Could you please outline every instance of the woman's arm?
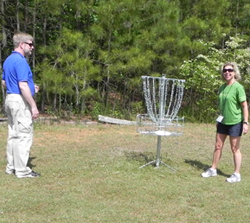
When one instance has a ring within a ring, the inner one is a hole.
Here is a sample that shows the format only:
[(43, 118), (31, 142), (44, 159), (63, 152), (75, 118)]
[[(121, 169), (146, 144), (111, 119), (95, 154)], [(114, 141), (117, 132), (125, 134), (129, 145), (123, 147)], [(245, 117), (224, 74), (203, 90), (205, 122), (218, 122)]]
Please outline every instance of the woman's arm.
[(249, 124), (248, 121), (249, 116), (248, 111), (248, 106), (247, 101), (245, 101), (241, 103), (242, 108), (243, 112), (243, 118), (244, 116), (243, 123), (243, 132), (245, 135), (248, 131)]

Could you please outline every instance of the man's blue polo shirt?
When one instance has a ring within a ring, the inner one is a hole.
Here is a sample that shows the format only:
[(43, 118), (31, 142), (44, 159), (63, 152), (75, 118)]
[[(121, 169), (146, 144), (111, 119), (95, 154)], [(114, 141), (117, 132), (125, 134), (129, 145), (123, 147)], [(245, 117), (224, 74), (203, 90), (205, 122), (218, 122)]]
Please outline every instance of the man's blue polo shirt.
[(5, 81), (8, 95), (9, 94), (21, 94), (18, 83), (21, 82), (27, 82), (31, 91), (31, 94), (34, 95), (35, 93), (35, 88), (33, 80), (33, 75), (29, 65), (25, 57), (21, 54), (19, 52), (13, 51), (11, 55), (6, 59), (3, 65), (3, 70), (2, 79)]

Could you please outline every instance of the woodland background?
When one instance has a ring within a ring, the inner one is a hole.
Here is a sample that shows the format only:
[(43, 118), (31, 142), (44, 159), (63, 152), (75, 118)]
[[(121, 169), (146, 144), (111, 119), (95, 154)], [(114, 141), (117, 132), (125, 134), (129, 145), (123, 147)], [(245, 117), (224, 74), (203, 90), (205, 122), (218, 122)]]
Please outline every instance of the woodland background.
[[(242, 83), (245, 87), (248, 98), (250, 97), (250, 78), (249, 73), (250, 56), (249, 52), (250, 34), (250, 0), (104, 0), (0, 0), (0, 28), (0, 55), (1, 65), (13, 49), (12, 40), (13, 34), (18, 31), (28, 32), (35, 37), (35, 49), (32, 57), (28, 59), (34, 75), (35, 81), (40, 87), (40, 91), (36, 96), (36, 100), (41, 113), (69, 118), (73, 116), (87, 116), (95, 119), (99, 114), (119, 118), (134, 119), (136, 115), (146, 113), (145, 108), (141, 76), (160, 76), (164, 74), (168, 77), (186, 79), (184, 99), (179, 113), (189, 121), (210, 122), (215, 120), (217, 109), (217, 90), (221, 83), (219, 71), (222, 64), (227, 61), (234, 61), (239, 64), (242, 76)], [(4, 106), (5, 90), (1, 89), (0, 101), (1, 107), (1, 114), (4, 115)]]

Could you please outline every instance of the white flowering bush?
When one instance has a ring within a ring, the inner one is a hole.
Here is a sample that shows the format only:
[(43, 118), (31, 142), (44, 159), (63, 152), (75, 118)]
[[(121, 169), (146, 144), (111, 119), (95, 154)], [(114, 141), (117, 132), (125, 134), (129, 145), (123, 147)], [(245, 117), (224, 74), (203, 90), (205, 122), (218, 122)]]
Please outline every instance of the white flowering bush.
[(215, 120), (218, 106), (218, 88), (224, 82), (221, 78), (220, 71), (221, 66), (226, 62), (233, 61), (237, 63), (240, 69), (242, 78), (241, 83), (245, 88), (247, 95), (250, 96), (250, 52), (245, 41), (238, 36), (234, 37), (230, 37), (225, 43), (222, 49), (217, 49), (214, 43), (206, 43), (199, 41), (206, 46), (208, 50), (206, 55), (200, 54), (194, 59), (186, 61), (185, 60), (180, 69), (180, 77), (186, 80), (185, 87), (185, 94), (183, 102), (185, 111), (187, 116), (196, 121), (209, 122)]

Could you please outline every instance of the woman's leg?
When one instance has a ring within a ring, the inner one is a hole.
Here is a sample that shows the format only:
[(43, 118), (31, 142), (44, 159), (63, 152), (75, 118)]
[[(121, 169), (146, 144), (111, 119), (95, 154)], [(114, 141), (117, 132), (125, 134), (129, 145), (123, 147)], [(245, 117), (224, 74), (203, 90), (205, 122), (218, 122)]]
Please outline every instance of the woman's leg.
[(240, 149), (240, 141), (241, 137), (234, 137), (230, 136), (230, 140), (231, 150), (233, 154), (233, 158), (235, 167), (234, 172), (239, 174), (240, 172), (241, 165), (242, 161), (242, 155)]
[(222, 151), (224, 144), (225, 141), (227, 136), (228, 135), (224, 134), (217, 133), (216, 135), (215, 150), (214, 148), (213, 158), (213, 162), (211, 167), (212, 169), (216, 169), (220, 159), (222, 155)]

